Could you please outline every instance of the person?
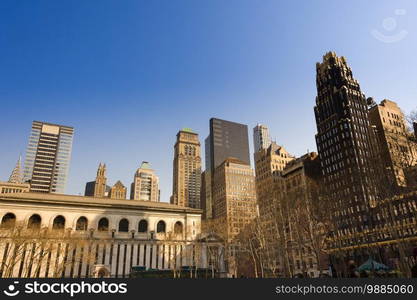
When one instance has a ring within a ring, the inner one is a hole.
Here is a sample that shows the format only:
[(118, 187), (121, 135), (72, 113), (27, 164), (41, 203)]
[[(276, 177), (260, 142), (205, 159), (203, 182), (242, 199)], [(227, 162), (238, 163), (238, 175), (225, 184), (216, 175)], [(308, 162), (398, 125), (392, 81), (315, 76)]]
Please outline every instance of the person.
[(351, 259), (348, 263), (348, 270), (349, 274), (348, 277), (351, 278), (359, 278), (360, 276), (359, 272), (356, 269), (356, 265), (354, 261), (352, 260)]

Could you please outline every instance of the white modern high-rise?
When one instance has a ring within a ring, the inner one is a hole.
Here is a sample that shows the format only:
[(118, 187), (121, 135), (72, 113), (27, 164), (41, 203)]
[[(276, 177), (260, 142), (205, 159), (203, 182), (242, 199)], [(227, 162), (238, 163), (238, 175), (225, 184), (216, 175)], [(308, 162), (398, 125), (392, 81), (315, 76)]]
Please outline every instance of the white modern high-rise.
[(36, 121), (32, 122), (32, 129), (26, 153), (24, 176), (24, 181), (31, 183), (30, 192), (57, 193), (64, 193), (71, 155), (73, 135), (74, 131), (73, 127), (66, 126)]
[(150, 201), (159, 202), (160, 200), (159, 182), (159, 178), (151, 168), (149, 162), (143, 161), (140, 167), (136, 172), (134, 177), (134, 181), (131, 185), (131, 194), (130, 198), (133, 200)]
[(267, 126), (260, 124), (256, 124), (258, 125), (253, 128), (254, 148), (255, 153), (261, 150), (262, 149), (267, 149), (271, 144), (271, 139), (269, 134), (269, 130)]

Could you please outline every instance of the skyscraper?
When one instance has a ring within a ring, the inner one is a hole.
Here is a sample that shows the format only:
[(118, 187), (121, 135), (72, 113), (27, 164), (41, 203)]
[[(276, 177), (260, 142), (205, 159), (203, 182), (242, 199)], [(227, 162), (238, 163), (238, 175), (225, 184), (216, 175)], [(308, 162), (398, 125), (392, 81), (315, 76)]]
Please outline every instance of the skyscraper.
[(210, 171), (213, 172), (215, 168), (224, 162), (228, 157), (233, 157), (249, 165), (250, 165), (248, 134), (248, 130), (247, 125), (232, 122), (215, 118), (211, 118), (210, 121), (210, 132), (209, 137), (205, 140), (206, 144), (205, 148), (208, 153), (208, 161), (210, 164)]
[(198, 134), (188, 128), (184, 128), (177, 133), (177, 140), (174, 147), (173, 176), (173, 193), (171, 197), (171, 203), (176, 205), (194, 208), (200, 208), (201, 169), (201, 165), (200, 144)]
[(259, 151), (254, 154), (255, 161), (256, 181), (256, 191), (260, 214), (265, 220), (269, 219), (269, 215), (273, 206), (273, 190), (279, 187), (282, 172), (287, 164), (291, 161), (295, 159), (295, 157), (286, 151), (284, 147), (278, 145), (273, 141), (268, 147)]
[(32, 122), (32, 129), (27, 149), (25, 162), (24, 181), (30, 181), (31, 186), (30, 191), (34, 192), (57, 193), (65, 193), (66, 181), (69, 169), (74, 129), (72, 127), (36, 121)]
[(250, 165), (248, 135), (248, 130), (246, 125), (214, 118), (212, 118), (209, 123), (210, 129), (210, 133), (205, 140), (205, 170), (203, 179), (204, 190), (203, 188), (204, 195), (200, 195), (203, 202), (202, 205), (205, 211), (202, 217), (209, 218), (213, 217), (213, 200), (212, 196), (213, 180), (214, 170), (228, 158), (233, 157), (249, 165)]
[(255, 153), (263, 149), (267, 149), (270, 145), (271, 143), (271, 139), (269, 134), (269, 130), (267, 126), (261, 124), (256, 124), (258, 125), (253, 128), (254, 151)]
[(316, 65), (317, 76), (316, 78), (317, 90), (316, 105), (314, 109), (317, 127), (316, 142), (321, 163), (324, 181), (323, 185), (326, 189), (326, 196), (331, 197), (333, 205), (332, 212), (336, 226), (335, 233), (339, 235), (354, 234), (365, 231), (370, 227), (370, 209), (375, 206), (376, 196), (376, 190), (373, 178), (373, 166), (374, 152), (373, 143), (374, 139), (368, 116), (368, 108), (365, 96), (361, 91), (359, 83), (353, 76), (352, 71), (344, 57), (339, 57), (333, 52), (329, 52), (323, 58), (323, 62)]
[(213, 177), (214, 178), (212, 187), (213, 201), (213, 219), (219, 226), (220, 233), (223, 233), (223, 237), (230, 241), (240, 233), (251, 221), (257, 217), (256, 201), (255, 180), (254, 173), (249, 164), (234, 158), (227, 158), (224, 162), (215, 169)]
[(134, 180), (131, 186), (131, 194), (130, 198), (133, 200), (149, 201), (160, 202), (159, 179), (155, 172), (151, 167), (149, 163), (145, 161), (143, 161), (140, 167), (136, 172), (134, 176)]

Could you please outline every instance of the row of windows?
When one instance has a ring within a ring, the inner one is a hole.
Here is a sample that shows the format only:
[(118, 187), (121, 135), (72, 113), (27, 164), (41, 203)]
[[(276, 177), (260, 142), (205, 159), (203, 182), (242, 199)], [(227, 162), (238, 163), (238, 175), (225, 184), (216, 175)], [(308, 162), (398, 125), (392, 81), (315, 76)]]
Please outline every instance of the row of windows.
[(19, 188), (2, 188), (1, 193), (18, 193), (23, 192), (23, 189)]
[(195, 156), (196, 154), (196, 147), (194, 146), (185, 145), (184, 149), (184, 153), (187, 155)]
[[(3, 216), (1, 223), (1, 228), (10, 228), (15, 226), (16, 220), (16, 216), (12, 213), (8, 213)], [(29, 219), (27, 225), (27, 229), (41, 229), (42, 218), (37, 214), (33, 214)], [(66, 219), (61, 214), (53, 219), (52, 229), (64, 229), (66, 224)], [(79, 217), (76, 223), (76, 231), (86, 231), (88, 228), (88, 219), (85, 216)], [(109, 220), (103, 216), (98, 222), (97, 230), (103, 232), (109, 231)], [(118, 228), (118, 232), (129, 232), (129, 221), (124, 218), (119, 221)], [(138, 226), (138, 232), (143, 233), (148, 232), (148, 221), (143, 219), (139, 221)], [(166, 233), (166, 223), (162, 220), (157, 223), (156, 232), (159, 233)], [(179, 234), (183, 233), (183, 224), (178, 220), (174, 225), (174, 233)]]

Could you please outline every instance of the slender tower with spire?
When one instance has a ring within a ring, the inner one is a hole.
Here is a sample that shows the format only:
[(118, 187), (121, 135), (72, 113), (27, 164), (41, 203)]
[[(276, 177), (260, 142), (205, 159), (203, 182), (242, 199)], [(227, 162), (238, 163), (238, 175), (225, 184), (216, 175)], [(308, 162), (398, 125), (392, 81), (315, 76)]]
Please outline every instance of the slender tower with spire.
[(22, 183), (21, 163), (21, 156), (19, 156), (19, 158), (9, 178), (8, 182), (10, 183), (14, 183), (19, 184), (17, 183)]
[(30, 183), (23, 183), (22, 174), (21, 162), (21, 158), (19, 155), (19, 158), (10, 176), (8, 181), (0, 181), (0, 194), (19, 193), (25, 192), (29, 192), (30, 187)]
[(86, 185), (85, 192), (85, 196), (101, 197), (105, 197), (109, 196), (107, 194), (110, 188), (106, 185), (107, 180), (106, 175), (106, 165), (101, 163), (100, 163), (97, 170), (97, 173), (95, 181), (87, 182)]
[(97, 174), (95, 182), (94, 197), (103, 197), (105, 196), (106, 188), (106, 183), (107, 179), (106, 176), (106, 165), (100, 163), (97, 172)]

